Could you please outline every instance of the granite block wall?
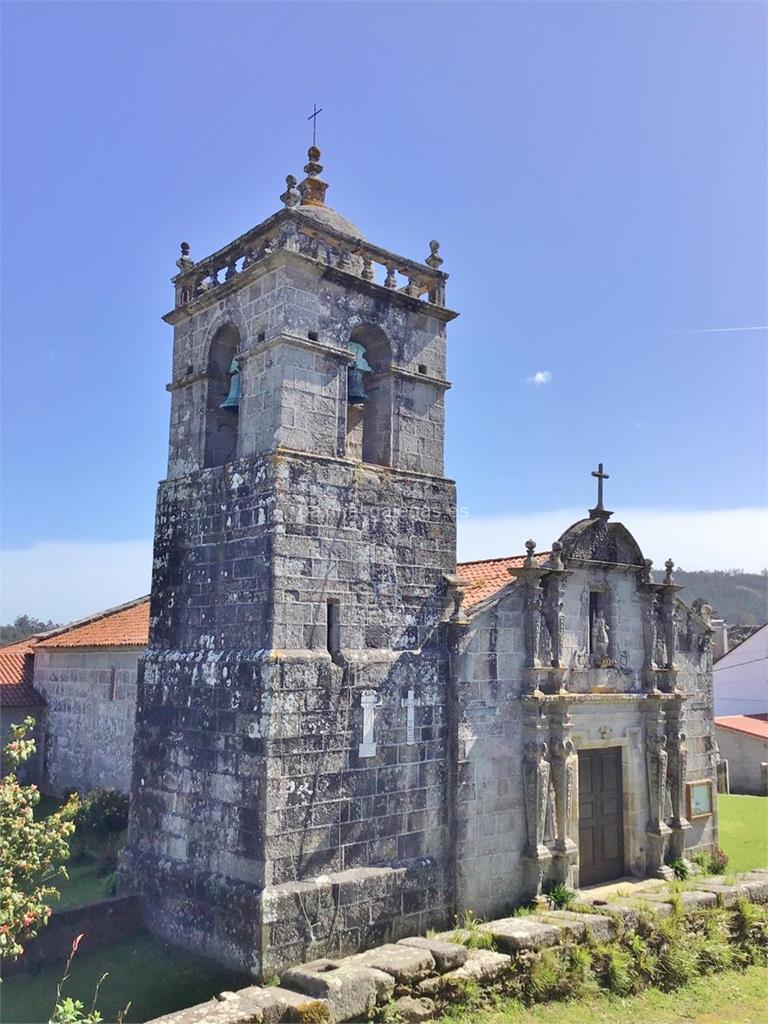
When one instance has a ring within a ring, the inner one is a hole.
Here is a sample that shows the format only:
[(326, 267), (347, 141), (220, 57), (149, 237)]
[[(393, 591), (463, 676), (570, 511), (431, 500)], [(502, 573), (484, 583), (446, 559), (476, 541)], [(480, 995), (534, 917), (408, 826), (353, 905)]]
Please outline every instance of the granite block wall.
[(98, 787), (130, 792), (138, 661), (142, 648), (132, 649), (120, 648), (76, 649), (72, 650), (38, 648), (35, 653), (35, 686), (47, 699), (44, 774), (44, 788), (59, 796), (71, 788), (83, 792)]

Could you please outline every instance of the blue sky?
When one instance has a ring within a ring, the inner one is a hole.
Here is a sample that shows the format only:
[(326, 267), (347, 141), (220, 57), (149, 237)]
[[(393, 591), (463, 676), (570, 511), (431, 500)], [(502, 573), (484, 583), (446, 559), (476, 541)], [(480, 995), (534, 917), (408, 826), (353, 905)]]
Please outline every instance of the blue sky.
[(171, 276), (182, 237), (198, 259), (277, 210), (286, 172), (302, 173), (313, 101), (325, 107), (318, 123), (330, 203), (362, 227), (369, 240), (421, 259), (432, 237), (441, 240), (451, 306), (463, 314), (449, 328), (448, 471), (459, 483), (464, 558), (515, 552), (546, 512), (570, 513), (593, 503), (592, 467), (601, 459), (609, 471), (607, 502), (632, 529), (629, 512), (646, 517), (651, 557), (676, 556), (688, 568), (765, 565), (759, 509), (766, 505), (766, 338), (766, 240), (766, 6), (757, 3), (6, 3), (3, 7), (3, 541), (8, 569), (2, 611), (71, 617), (146, 591), (156, 482), (164, 475), (172, 335), (159, 318), (172, 304)]

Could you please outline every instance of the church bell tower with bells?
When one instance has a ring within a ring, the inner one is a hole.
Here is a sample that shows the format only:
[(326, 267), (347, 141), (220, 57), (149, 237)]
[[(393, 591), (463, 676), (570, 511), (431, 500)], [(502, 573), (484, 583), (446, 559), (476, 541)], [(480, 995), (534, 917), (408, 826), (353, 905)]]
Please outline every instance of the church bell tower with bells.
[(121, 867), (121, 888), (143, 894), (149, 927), (176, 943), (263, 978), (322, 950), (349, 951), (446, 921), (452, 844), (447, 817), (448, 665), (443, 625), (450, 614), (455, 567), (455, 489), (443, 474), (446, 324), (457, 315), (445, 306), (446, 279), (436, 241), (424, 262), (401, 257), (366, 240), (355, 225), (327, 205), (319, 148), (311, 145), (302, 182), (288, 175), (281, 210), (198, 262), (185, 242), (176, 266), (174, 307), (164, 318), (174, 332), (168, 474), (158, 488), (149, 647), (140, 669), (129, 838)]

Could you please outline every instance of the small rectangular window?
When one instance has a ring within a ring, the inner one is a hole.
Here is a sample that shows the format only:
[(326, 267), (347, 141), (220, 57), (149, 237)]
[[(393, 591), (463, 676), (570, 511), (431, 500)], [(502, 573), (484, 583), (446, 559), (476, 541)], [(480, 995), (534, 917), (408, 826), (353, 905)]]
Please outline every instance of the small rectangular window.
[(338, 600), (328, 600), (327, 605), (327, 648), (332, 657), (338, 654), (341, 648), (340, 627), (340, 605)]
[(110, 701), (114, 701), (116, 698), (116, 668), (112, 666), (110, 674)]

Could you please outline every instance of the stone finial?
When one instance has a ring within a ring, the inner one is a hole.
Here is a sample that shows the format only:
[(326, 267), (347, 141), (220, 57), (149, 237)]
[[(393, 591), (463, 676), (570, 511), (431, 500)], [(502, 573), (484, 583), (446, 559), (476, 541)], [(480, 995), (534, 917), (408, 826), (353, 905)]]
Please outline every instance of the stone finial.
[(429, 242), (430, 254), (425, 261), (427, 265), (436, 270), (441, 266), (444, 261), (439, 255), (440, 243), (435, 240)]
[(532, 568), (536, 566), (534, 555), (536, 547), (536, 542), (530, 538), (525, 544), (525, 547), (527, 552), (527, 556), (524, 562), (524, 568)]
[(674, 584), (673, 571), (675, 564), (671, 558), (665, 561), (665, 566), (666, 572), (663, 580), (664, 584)]
[(321, 154), (320, 150), (317, 146), (313, 145), (308, 148), (308, 161), (304, 168), (307, 177), (299, 185), (302, 205), (325, 205), (325, 195), (328, 185), (319, 178), (324, 166), (319, 162)]
[(644, 559), (645, 581), (647, 583), (653, 583), (653, 560), (648, 558)]
[(180, 246), (181, 254), (175, 265), (179, 268), (180, 272), (184, 272), (195, 263), (190, 256), (190, 245), (187, 241), (182, 241)]
[(562, 545), (558, 540), (552, 543), (552, 555), (551, 560), (553, 570), (560, 571), (564, 569), (564, 563), (562, 557)]
[(311, 145), (308, 150), (308, 162), (303, 169), (307, 175), (313, 177), (318, 177), (323, 169), (323, 165), (319, 163), (321, 155), (321, 150), (315, 145)]
[(290, 174), (286, 176), (286, 190), (279, 198), (287, 208), (293, 208), (297, 206), (301, 203), (301, 194), (297, 188), (297, 180), (294, 176)]

